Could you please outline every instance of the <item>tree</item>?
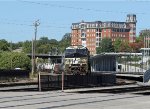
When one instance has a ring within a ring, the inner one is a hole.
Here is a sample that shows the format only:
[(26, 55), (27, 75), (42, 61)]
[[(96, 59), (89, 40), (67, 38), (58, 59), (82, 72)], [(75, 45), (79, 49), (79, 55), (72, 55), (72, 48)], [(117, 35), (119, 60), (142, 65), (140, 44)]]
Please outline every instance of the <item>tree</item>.
[(0, 54), (0, 69), (12, 69), (19, 68), (27, 70), (30, 70), (31, 68), (31, 63), (30, 59), (27, 55), (23, 53), (13, 52), (4, 52)]
[(129, 46), (129, 42), (127, 41), (122, 41), (120, 47), (119, 51), (122, 52), (131, 52), (131, 47)]
[(5, 39), (1, 39), (0, 42), (0, 51), (9, 51), (9, 44), (8, 43)]
[(100, 44), (100, 47), (97, 47), (97, 54), (104, 52), (113, 52), (114, 50), (112, 43), (112, 40), (109, 38), (103, 38)]
[(136, 41), (134, 43), (130, 43), (129, 46), (131, 47), (131, 51), (134, 52), (140, 52), (140, 50), (143, 46), (144, 48), (144, 45), (143, 36), (139, 36), (141, 37), (136, 37)]
[(115, 42), (114, 43), (114, 51), (116, 52), (120, 52), (119, 49), (120, 51), (121, 43), (122, 43), (120, 38), (117, 38)]
[[(41, 53), (47, 53), (45, 54), (52, 52), (57, 52), (57, 54), (59, 54), (63, 52), (64, 52), (65, 48), (71, 45), (71, 35), (70, 33), (66, 33), (62, 38), (60, 41), (58, 41), (55, 39), (47, 39), (49, 38), (44, 36), (42, 37), (38, 40), (36, 40), (36, 53), (40, 54)], [(19, 48), (22, 47), (22, 51), (25, 53), (32, 53), (32, 41), (27, 40), (23, 42), (13, 43), (8, 43), (6, 40), (2, 39), (4, 40), (0, 40), (0, 51), (11, 51), (11, 49), (14, 50)], [(10, 46), (11, 44), (11, 48)]]
[(37, 50), (37, 53), (42, 54), (48, 54), (49, 53), (51, 48), (49, 44), (43, 44), (45, 45), (40, 45)]
[(99, 54), (102, 52), (101, 47), (96, 47), (96, 53)]
[(23, 52), (26, 53), (32, 53), (32, 41), (30, 41), (26, 40), (23, 44)]
[(36, 47), (37, 45), (38, 47), (42, 45), (48, 44), (49, 42), (49, 41), (48, 37), (43, 37), (45, 36), (41, 37), (38, 41), (37, 39)]
[(48, 37), (42, 37), (38, 40), (37, 41), (36, 47), (37, 49), (37, 53), (42, 53), (46, 54), (50, 52), (52, 52), (52, 48), (57, 48), (58, 46), (58, 41), (55, 39), (50, 39), (49, 41)]
[(9, 42), (9, 46), (10, 45), (12, 50), (18, 49), (22, 47), (23, 46), (23, 42), (19, 42), (15, 43)]
[(60, 42), (59, 40), (59, 49), (58, 47), (59, 51), (64, 52), (65, 48), (66, 48), (71, 45), (71, 34), (70, 33), (66, 33), (61, 40)]
[(29, 70), (31, 69), (31, 61), (29, 57), (27, 55), (23, 53), (19, 53), (15, 52), (17, 53), (14, 52), (12, 58), (12, 63), (13, 61), (12, 66), (12, 68), (18, 68), (18, 67), (22, 69)]

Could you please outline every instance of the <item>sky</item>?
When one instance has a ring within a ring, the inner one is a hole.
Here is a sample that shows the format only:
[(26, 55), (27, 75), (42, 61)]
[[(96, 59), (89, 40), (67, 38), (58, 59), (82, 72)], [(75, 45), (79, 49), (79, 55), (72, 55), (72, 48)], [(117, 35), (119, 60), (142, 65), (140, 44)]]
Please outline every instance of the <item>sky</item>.
[(37, 29), (37, 40), (41, 37), (47, 37), (51, 39), (61, 40), (64, 34), (70, 32), (71, 32), (71, 24), (74, 23), (80, 22), (83, 20), (88, 22), (97, 21), (116, 21), (125, 22), (127, 14), (136, 14), (137, 18), (137, 30), (136, 32), (138, 37), (139, 32), (144, 29), (150, 29), (150, 1), (148, 0), (0, 0), (0, 39), (4, 39), (8, 41), (9, 42), (13, 42), (15, 43), (21, 41), (32, 40), (34, 37), (34, 27), (33, 25), (36, 20), (39, 20), (40, 24)]

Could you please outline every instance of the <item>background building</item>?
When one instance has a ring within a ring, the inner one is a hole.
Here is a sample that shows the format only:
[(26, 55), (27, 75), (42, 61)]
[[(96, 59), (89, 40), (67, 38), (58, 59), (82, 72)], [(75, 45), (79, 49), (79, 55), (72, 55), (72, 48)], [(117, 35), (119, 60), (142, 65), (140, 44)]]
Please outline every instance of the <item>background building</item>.
[(141, 30), (140, 33), (140, 37), (142, 37), (144, 42), (144, 48), (141, 48), (141, 52), (142, 52), (144, 56), (150, 56), (150, 29), (144, 29), (146, 30)]
[(113, 42), (118, 38), (119, 38), (123, 41), (128, 41), (132, 43), (133, 42), (135, 42), (136, 32), (136, 15), (132, 14), (128, 14), (126, 20), (126, 22), (106, 21), (108, 22), (97, 21), (93, 22), (86, 22), (82, 21), (78, 23), (72, 23), (71, 30), (72, 28), (71, 40), (71, 44), (74, 45), (81, 45), (86, 46), (89, 50), (91, 54), (96, 54), (96, 47), (99, 47), (100, 44), (102, 39), (106, 37), (111, 38)]

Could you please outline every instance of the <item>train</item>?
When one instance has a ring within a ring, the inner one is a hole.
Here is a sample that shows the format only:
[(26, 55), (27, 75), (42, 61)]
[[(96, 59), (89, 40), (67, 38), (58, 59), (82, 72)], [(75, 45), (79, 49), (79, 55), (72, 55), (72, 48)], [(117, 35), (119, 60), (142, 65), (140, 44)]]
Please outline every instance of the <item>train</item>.
[(88, 48), (83, 46), (77, 45), (79, 46), (70, 46), (65, 49), (64, 58), (64, 72), (67, 74), (78, 74), (85, 75), (91, 72), (90, 67), (90, 53), (88, 49), (86, 49)]

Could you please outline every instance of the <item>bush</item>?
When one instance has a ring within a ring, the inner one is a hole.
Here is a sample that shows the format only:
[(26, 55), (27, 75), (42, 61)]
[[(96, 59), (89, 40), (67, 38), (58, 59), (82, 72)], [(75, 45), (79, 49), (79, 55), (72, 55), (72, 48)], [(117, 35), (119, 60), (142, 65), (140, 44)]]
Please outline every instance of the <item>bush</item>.
[(29, 57), (25, 54), (24, 53), (12, 52), (3, 52), (1, 53), (0, 54), (0, 69), (11, 69), (20, 68), (24, 70), (30, 70), (31, 68), (31, 61)]

